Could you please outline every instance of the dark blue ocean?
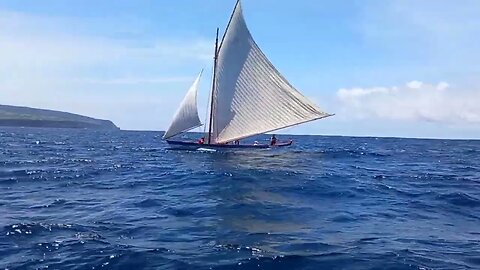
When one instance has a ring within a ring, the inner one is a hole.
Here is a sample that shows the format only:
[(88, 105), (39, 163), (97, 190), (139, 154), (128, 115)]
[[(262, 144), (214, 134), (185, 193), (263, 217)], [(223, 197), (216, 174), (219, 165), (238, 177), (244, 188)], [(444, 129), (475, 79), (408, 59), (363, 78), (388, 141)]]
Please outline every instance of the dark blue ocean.
[(293, 269), (480, 269), (480, 141), (308, 136), (280, 136), (279, 140), (293, 138), (294, 145), (285, 149), (232, 152), (170, 151), (158, 132), (112, 132), (60, 129), (7, 129), (0, 130), (0, 269)]

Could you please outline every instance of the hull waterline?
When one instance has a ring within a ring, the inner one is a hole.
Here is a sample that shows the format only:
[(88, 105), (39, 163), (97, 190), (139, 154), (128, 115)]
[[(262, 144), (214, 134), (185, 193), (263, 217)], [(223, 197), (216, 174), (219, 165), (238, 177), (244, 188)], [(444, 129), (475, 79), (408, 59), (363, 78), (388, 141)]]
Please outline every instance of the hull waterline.
[(241, 144), (237, 145), (233, 144), (201, 144), (197, 142), (191, 141), (184, 141), (166, 140), (168, 144), (172, 147), (176, 149), (193, 150), (205, 149), (218, 150), (241, 149), (263, 149), (276, 148), (290, 146), (294, 141), (290, 141), (283, 143), (279, 143), (275, 145), (263, 144)]

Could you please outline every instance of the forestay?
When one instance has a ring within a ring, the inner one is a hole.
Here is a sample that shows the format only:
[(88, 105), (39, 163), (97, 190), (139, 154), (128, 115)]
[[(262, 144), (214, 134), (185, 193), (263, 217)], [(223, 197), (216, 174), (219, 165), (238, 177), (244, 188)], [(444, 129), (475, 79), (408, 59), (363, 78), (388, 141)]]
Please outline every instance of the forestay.
[(200, 73), (188, 91), (186, 95), (182, 101), (174, 116), (173, 120), (170, 126), (163, 136), (164, 139), (167, 139), (179, 134), (185, 132), (194, 128), (202, 125), (198, 115), (197, 102), (197, 94), (199, 82), (202, 72)]
[(256, 44), (249, 31), (244, 20), (239, 0), (219, 49), (218, 54), (215, 88), (213, 102), (213, 111), (212, 138), (214, 143), (223, 143), (287, 127), (329, 116), (295, 89), (274, 67)]

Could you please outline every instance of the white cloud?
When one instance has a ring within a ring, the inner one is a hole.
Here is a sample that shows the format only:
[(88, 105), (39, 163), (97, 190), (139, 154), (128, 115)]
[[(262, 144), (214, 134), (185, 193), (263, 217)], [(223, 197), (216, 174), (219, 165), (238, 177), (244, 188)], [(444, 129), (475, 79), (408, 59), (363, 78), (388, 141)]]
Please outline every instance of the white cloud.
[(405, 85), (409, 88), (414, 89), (420, 89), (423, 85), (423, 83), (419, 81), (414, 81), (416, 80), (409, 82)]
[(435, 85), (423, 83), (418, 81), (411, 81), (404, 86), (398, 87), (356, 88), (348, 89), (339, 89), (337, 92), (337, 97), (341, 104), (340, 116), (344, 118), (349, 118), (369, 120), (376, 119), (411, 121), (421, 122), (426, 121), (452, 125), (463, 125), (480, 124), (480, 89), (462, 89), (458, 87), (450, 87), (448, 83), (442, 82)]
[[(88, 67), (92, 68), (110, 66), (129, 63), (136, 65), (144, 63), (147, 67), (155, 63), (159, 65), (172, 64), (176, 65), (180, 63), (185, 64), (189, 62), (205, 63), (211, 59), (212, 50), (210, 42), (202, 39), (192, 40), (157, 40), (146, 46), (133, 44), (128, 41), (95, 37), (83, 37), (58, 35), (32, 36), (25, 36), (21, 33), (12, 37), (2, 37), (2, 31), (0, 29), (0, 70), (20, 72), (46, 70), (53, 73), (64, 68), (75, 68)], [(123, 69), (128, 70), (129, 66), (125, 65)]]
[(114, 85), (116, 84), (120, 85), (133, 84), (160, 84), (171, 83), (184, 82), (188, 82), (192, 81), (192, 76), (162, 77), (130, 77), (126, 77), (118, 78), (86, 78), (72, 79), (71, 81), (82, 83), (95, 84), (104, 84), (108, 85), (110, 84)]
[(362, 96), (366, 96), (377, 93), (386, 93), (394, 89), (383, 88), (381, 87), (377, 87), (375, 88), (361, 88), (343, 89), (339, 89), (337, 93), (338, 97), (345, 100), (350, 100), (362, 97)]
[(444, 90), (445, 90), (451, 86), (447, 83), (445, 82), (441, 82), (437, 85), (437, 89), (441, 91)]

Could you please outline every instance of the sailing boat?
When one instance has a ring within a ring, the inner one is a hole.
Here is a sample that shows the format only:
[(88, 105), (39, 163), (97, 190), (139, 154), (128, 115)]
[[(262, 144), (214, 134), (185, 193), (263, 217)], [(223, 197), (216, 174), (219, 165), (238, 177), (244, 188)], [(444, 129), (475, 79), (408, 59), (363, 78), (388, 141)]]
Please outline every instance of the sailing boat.
[(201, 125), (198, 115), (196, 99), (201, 72), (192, 85), (177, 111), (171, 124), (163, 137), (171, 145), (192, 148), (261, 148), (279, 147), (291, 145), (292, 141), (271, 145), (267, 144), (239, 145), (230, 143), (238, 140), (324, 118), (332, 115), (325, 112), (305, 97), (288, 82), (276, 69), (260, 49), (249, 32), (243, 16), (240, 0), (236, 4), (220, 44), (218, 44), (218, 27), (215, 45), (213, 80), (210, 103), (208, 131), (205, 142), (171, 140), (173, 136), (186, 132)]

